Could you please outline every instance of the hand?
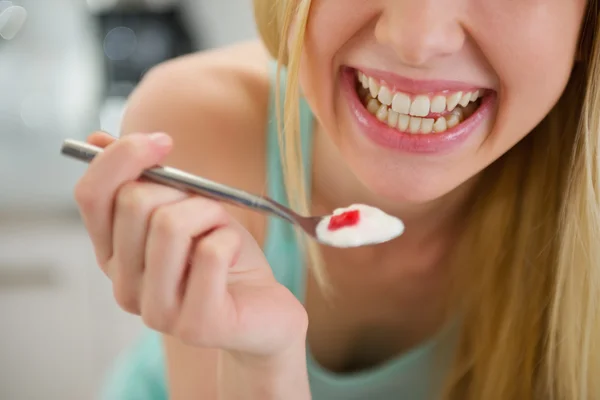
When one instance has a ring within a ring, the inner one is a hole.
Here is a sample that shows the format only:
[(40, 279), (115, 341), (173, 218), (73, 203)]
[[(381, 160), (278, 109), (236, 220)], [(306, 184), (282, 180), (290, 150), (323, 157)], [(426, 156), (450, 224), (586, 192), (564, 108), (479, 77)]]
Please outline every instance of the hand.
[(306, 311), (294, 296), (275, 280), (262, 251), (252, 236), (217, 202), (139, 179), (144, 169), (160, 164), (171, 150), (171, 138), (164, 134), (131, 134), (117, 140), (106, 134), (96, 133), (88, 138), (89, 143), (106, 149), (91, 162), (87, 171), (76, 186), (75, 197), (95, 249), (98, 264), (112, 281), (115, 299), (124, 310), (141, 316), (147, 327), (178, 338), (190, 345), (227, 350), (235, 354), (253, 357), (269, 357), (285, 353), (289, 347), (304, 342), (307, 325)]

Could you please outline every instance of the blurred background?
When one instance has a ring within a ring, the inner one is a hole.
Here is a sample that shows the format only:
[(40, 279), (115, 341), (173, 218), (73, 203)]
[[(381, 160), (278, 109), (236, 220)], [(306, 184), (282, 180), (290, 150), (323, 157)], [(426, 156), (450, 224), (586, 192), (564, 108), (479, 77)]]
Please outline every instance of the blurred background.
[(0, 400), (94, 400), (101, 383), (116, 356), (134, 340), (140, 331), (141, 321), (119, 310), (113, 301), (110, 284), (96, 266), (93, 252), (72, 198), (73, 186), (86, 167), (83, 163), (61, 157), (59, 153), (62, 140), (66, 138), (84, 139), (92, 130), (102, 129), (116, 135), (127, 96), (150, 67), (165, 60), (185, 54), (255, 37), (251, 0), (0, 0)]

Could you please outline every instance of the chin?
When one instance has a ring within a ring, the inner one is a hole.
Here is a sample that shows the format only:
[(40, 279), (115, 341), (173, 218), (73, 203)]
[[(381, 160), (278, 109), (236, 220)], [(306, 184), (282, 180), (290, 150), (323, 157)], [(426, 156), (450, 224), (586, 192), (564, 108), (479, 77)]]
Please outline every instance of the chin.
[(403, 171), (387, 170), (374, 164), (366, 165), (367, 159), (363, 162), (353, 162), (351, 168), (362, 183), (375, 198), (384, 200), (386, 203), (411, 206), (428, 204), (442, 199), (462, 188), (469, 179), (460, 179), (460, 177), (432, 172), (418, 172), (413, 169), (407, 169)]

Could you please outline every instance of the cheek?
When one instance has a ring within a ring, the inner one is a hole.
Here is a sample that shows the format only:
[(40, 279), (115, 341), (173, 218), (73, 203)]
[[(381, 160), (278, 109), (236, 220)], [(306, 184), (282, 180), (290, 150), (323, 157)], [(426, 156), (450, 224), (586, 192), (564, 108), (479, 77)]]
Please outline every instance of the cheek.
[[(490, 149), (505, 152), (508, 146), (517, 142), (539, 123), (556, 103), (561, 95), (569, 79), (578, 42), (580, 21), (584, 11), (585, 5), (583, 0), (572, 0), (568, 1), (550, 0), (543, 3), (535, 1), (523, 1), (517, 8), (522, 8), (521, 12), (502, 13), (494, 3), (490, 2), (476, 10), (476, 21), (487, 21), (484, 25), (474, 27), (474, 34), (482, 51), (499, 78), (499, 112), (494, 131), (489, 138)], [(499, 1), (504, 7), (507, 2)]]
[[(322, 1), (313, 1), (308, 22), (305, 33), (305, 38), (299, 74), (301, 88), (304, 96), (318, 119), (322, 120), (327, 112), (332, 91), (332, 78), (335, 66), (334, 59), (337, 45), (336, 38), (340, 35), (332, 34), (323, 35), (323, 17), (327, 14), (329, 5)], [(339, 30), (339, 21), (334, 20), (331, 28), (335, 30), (337, 24)]]
[[(367, 21), (373, 16), (373, 5), (361, 0), (313, 0), (311, 7), (309, 19), (305, 33), (305, 40), (300, 69), (300, 82), (303, 93), (317, 118), (331, 131), (335, 118), (335, 94), (337, 90), (339, 71), (341, 64), (339, 55), (344, 54), (347, 48), (355, 48)], [(346, 12), (350, 9), (355, 10), (351, 13)]]

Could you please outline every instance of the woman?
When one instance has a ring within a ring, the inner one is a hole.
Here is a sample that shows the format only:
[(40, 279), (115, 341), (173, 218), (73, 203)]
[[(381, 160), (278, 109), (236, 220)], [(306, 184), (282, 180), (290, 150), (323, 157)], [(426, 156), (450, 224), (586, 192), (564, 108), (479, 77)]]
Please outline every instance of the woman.
[[(112, 280), (116, 301), (127, 311), (139, 315), (152, 331), (120, 364), (106, 396), (115, 399), (446, 399), (600, 399), (600, 323), (596, 305), (600, 302), (599, 197), (600, 50), (597, 1), (572, 0), (472, 1), (255, 0), (256, 16), (264, 44), (245, 43), (176, 60), (154, 69), (131, 97), (119, 142), (99, 132), (88, 141), (106, 148), (78, 184), (75, 194), (102, 268)], [(403, 219), (406, 233), (389, 243), (352, 249), (320, 248), (311, 241), (297, 241), (290, 227), (280, 221), (138, 180), (143, 169), (160, 163), (170, 165), (256, 193), (265, 192), (307, 214), (320, 215), (353, 203), (369, 204)], [(269, 54), (287, 67), (278, 73), (269, 61)]]

